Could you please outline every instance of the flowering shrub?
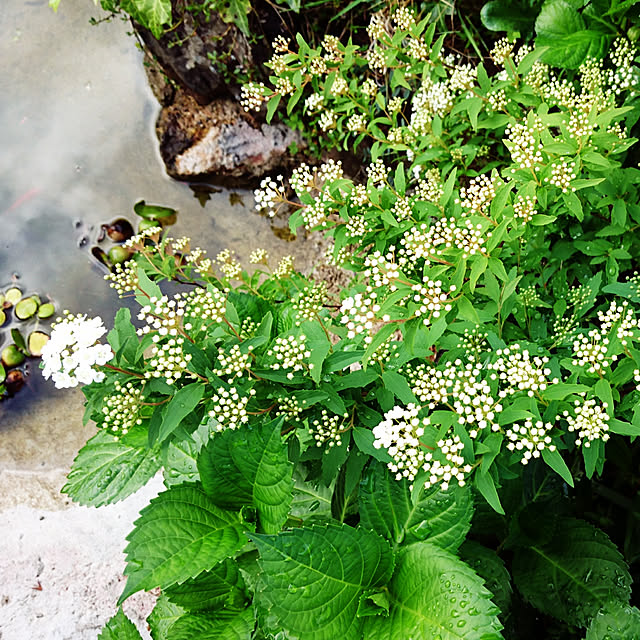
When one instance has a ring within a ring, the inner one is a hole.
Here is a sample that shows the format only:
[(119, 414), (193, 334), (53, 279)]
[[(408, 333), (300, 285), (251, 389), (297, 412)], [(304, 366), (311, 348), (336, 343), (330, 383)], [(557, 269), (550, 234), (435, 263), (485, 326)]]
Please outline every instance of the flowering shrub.
[[(123, 499), (162, 468), (167, 489), (142, 511), (127, 544), (127, 582), (121, 601), (138, 591), (160, 587), (163, 592), (149, 621), (154, 638), (483, 638), (521, 637), (517, 616), (528, 604), (557, 619), (557, 637), (577, 637), (572, 629), (589, 627), (588, 638), (598, 638), (603, 625), (632, 637), (640, 633), (640, 611), (629, 606), (632, 578), (627, 561), (604, 532), (586, 520), (569, 495), (605, 470), (607, 446), (623, 450), (640, 432), (640, 331), (637, 318), (640, 206), (630, 152), (636, 141), (625, 133), (638, 119), (633, 47), (620, 39), (606, 60), (587, 60), (575, 76), (558, 76), (538, 59), (541, 52), (503, 40), (491, 51), (497, 74), (444, 55), (431, 27), (401, 9), (372, 18), (368, 49), (328, 37), (319, 49), (277, 41), (274, 90), (254, 85), (246, 89), (247, 107), (268, 99), (272, 114), (283, 95), (308, 114), (310, 131), (370, 154), (363, 182), (345, 175), (338, 161), (297, 168), (289, 180), (268, 178), (255, 198), (260, 209), (294, 208), (290, 227), (320, 230), (333, 239), (332, 260), (355, 271), (353, 282), (341, 293), (296, 272), (290, 257), (273, 266), (264, 250), (254, 250), (250, 274), (228, 250), (212, 259), (185, 238), (173, 240), (152, 228), (128, 242), (136, 257), (107, 276), (120, 295), (133, 295), (140, 306), (136, 330), (127, 309), (120, 309), (108, 338), (111, 351), (88, 386), (86, 415), (101, 429), (78, 454), (64, 491), (81, 504), (98, 506)], [(64, 320), (51, 335), (50, 369), (73, 375), (62, 349), (78, 355), (100, 336), (74, 347)], [(104, 637), (138, 637), (121, 611), (107, 626)], [(160, 280), (179, 282), (185, 290), (169, 297), (158, 287)], [(86, 319), (69, 319), (76, 333), (83, 336)]]

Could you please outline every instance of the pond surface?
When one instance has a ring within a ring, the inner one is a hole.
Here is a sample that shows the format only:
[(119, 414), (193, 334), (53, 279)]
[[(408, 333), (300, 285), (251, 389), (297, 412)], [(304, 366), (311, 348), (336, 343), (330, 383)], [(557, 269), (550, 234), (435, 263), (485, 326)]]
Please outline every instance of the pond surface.
[[(52, 297), (58, 309), (103, 316), (108, 327), (119, 303), (116, 295), (103, 280), (103, 271), (90, 254), (101, 224), (124, 216), (134, 221), (133, 204), (140, 199), (176, 208), (180, 212), (171, 236), (188, 235), (211, 256), (228, 246), (246, 260), (251, 250), (261, 245), (273, 255), (301, 254), (300, 242), (287, 243), (274, 236), (270, 221), (254, 212), (251, 191), (213, 193), (203, 207), (188, 185), (171, 180), (165, 173), (157, 148), (154, 127), (159, 107), (148, 86), (136, 38), (127, 35), (131, 25), (119, 20), (92, 26), (89, 18), (105, 16), (88, 0), (63, 0), (56, 15), (47, 7), (47, 0), (0, 0), (0, 139), (1, 143), (0, 164), (0, 287), (14, 281), (24, 290)], [(13, 437), (24, 442), (25, 434), (19, 425), (29, 429), (34, 451), (47, 444), (46, 427), (31, 425), (36, 410), (45, 413), (59, 403), (63, 408), (74, 392), (56, 392), (41, 378), (35, 362), (27, 386), (12, 400), (0, 403), (0, 451), (10, 449)], [(81, 413), (67, 417), (80, 426)], [(7, 330), (0, 340), (8, 341)]]

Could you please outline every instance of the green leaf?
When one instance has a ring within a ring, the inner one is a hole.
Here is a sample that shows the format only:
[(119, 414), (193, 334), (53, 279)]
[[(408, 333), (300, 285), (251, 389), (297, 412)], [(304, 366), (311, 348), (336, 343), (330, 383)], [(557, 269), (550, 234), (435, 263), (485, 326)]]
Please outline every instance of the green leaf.
[(130, 447), (104, 431), (100, 431), (85, 444), (75, 459), (61, 492), (69, 495), (74, 502), (83, 505), (96, 507), (117, 502), (132, 494), (147, 483), (156, 473), (160, 467), (159, 452), (157, 448), (153, 449)]
[(129, 620), (120, 607), (117, 612), (106, 624), (98, 636), (98, 640), (141, 640), (141, 636), (135, 625)]
[(546, 464), (563, 478), (563, 479), (569, 486), (573, 487), (574, 485), (571, 473), (559, 451), (555, 448), (552, 452), (549, 448), (542, 449), (542, 457)]
[(630, 640), (633, 638), (640, 638), (640, 610), (634, 607), (618, 602), (610, 602), (600, 611), (596, 615), (591, 621), (586, 634), (585, 640)]
[(175, 585), (166, 589), (165, 593), (172, 602), (189, 611), (212, 610), (227, 608), (237, 609), (242, 608), (247, 598), (245, 585), (236, 562), (229, 557), (208, 571), (204, 571), (196, 577), (188, 580), (179, 585)]
[[(138, 267), (137, 272), (138, 285), (143, 292), (149, 297), (153, 297), (158, 298), (162, 297), (162, 292), (158, 285), (155, 282), (151, 281), (145, 272), (142, 267)], [(138, 293), (136, 295), (136, 299), (141, 306), (144, 306), (147, 302), (146, 298)]]
[(178, 390), (169, 402), (162, 414), (162, 420), (156, 432), (149, 429), (149, 439), (151, 445), (156, 442), (161, 443), (176, 430), (183, 420), (190, 414), (191, 414), (202, 398), (204, 394), (204, 385), (197, 383), (191, 383), (186, 386)]
[(470, 489), (466, 487), (452, 487), (445, 492), (436, 488), (428, 491), (421, 489), (413, 502), (408, 482), (404, 479), (397, 481), (383, 463), (372, 463), (368, 469), (360, 485), (359, 497), (361, 524), (397, 544), (428, 540), (444, 549), (454, 552), (463, 541), (470, 527), (473, 513), (473, 502)]
[(164, 482), (167, 487), (186, 482), (194, 482), (200, 480), (197, 468), (197, 457), (203, 445), (209, 438), (209, 427), (206, 423), (200, 425), (195, 431), (191, 432), (183, 426), (177, 428), (171, 440), (165, 441), (162, 451)]
[(472, 540), (467, 540), (461, 546), (459, 552), (460, 558), (468, 564), (478, 575), (484, 579), (486, 586), (493, 596), (493, 600), (502, 613), (506, 613), (509, 609), (512, 592), (511, 579), (503, 561), (494, 551)]
[(301, 331), (306, 337), (306, 342), (307, 348), (311, 354), (308, 360), (311, 369), (310, 373), (313, 380), (317, 383), (320, 381), (323, 363), (327, 355), (331, 349), (331, 345), (323, 328), (317, 321), (306, 321), (301, 324)]
[(135, 328), (131, 322), (131, 311), (126, 307), (121, 307), (116, 314), (114, 322), (114, 328), (108, 333), (107, 340), (115, 353), (118, 360), (123, 357), (131, 364), (135, 363), (139, 340)]
[(170, 601), (164, 593), (159, 596), (153, 609), (147, 620), (153, 640), (170, 640), (169, 630), (172, 625), (185, 613), (183, 609)]
[(274, 536), (251, 534), (260, 554), (259, 564), (262, 570), (259, 597), (271, 605), (271, 610), (286, 631), (306, 640), (361, 640), (363, 620), (356, 617), (360, 597), (366, 590), (387, 584), (393, 572), (393, 556), (386, 541), (373, 532), (344, 525), (330, 524), (286, 531)]
[(58, 10), (60, 3), (61, 0), (49, 0), (49, 6), (55, 13)]
[(598, 58), (602, 57), (608, 45), (609, 37), (595, 28), (586, 28), (583, 18), (573, 6), (565, 0), (552, 0), (544, 3), (535, 23), (535, 27), (537, 35), (536, 46), (547, 46), (548, 49), (542, 59), (548, 64), (570, 69), (576, 69), (587, 57)]
[(491, 600), (491, 595), (484, 586), (481, 578), (467, 565), (452, 554), (428, 542), (419, 542), (400, 549), (396, 557), (397, 566), (389, 586), (390, 609), (388, 617), (377, 616), (366, 619), (364, 637), (368, 640), (406, 640), (410, 638), (420, 639), (463, 640), (502, 640), (501, 625), (497, 617), (498, 610)]
[(129, 577), (119, 603), (140, 590), (148, 590), (158, 586), (164, 589), (193, 577), (215, 565), (242, 547), (246, 542), (239, 513), (220, 509), (198, 484), (184, 484), (170, 489), (160, 494), (142, 511), (133, 531), (127, 538), (129, 542), (125, 550), (127, 558), (125, 574)]
[(388, 453), (386, 449), (382, 448), (378, 449), (373, 446), (375, 439), (371, 430), (363, 427), (353, 427), (352, 432), (353, 438), (356, 445), (360, 451), (371, 456), (375, 459), (386, 463), (392, 461), (391, 457)]
[[(143, 199), (134, 205), (134, 212), (139, 216), (145, 219), (158, 220), (170, 217), (176, 214), (176, 210), (170, 207), (155, 205), (148, 205)], [(142, 2), (156, 2), (159, 4), (163, 4), (163, 0), (142, 0)], [(139, 0), (125, 0), (127, 1), (136, 3), (141, 1)]]
[(163, 35), (165, 27), (171, 24), (172, 17), (170, 0), (121, 0), (120, 5), (123, 11), (127, 12), (133, 19), (151, 31), (154, 37), (158, 39)]
[(246, 505), (256, 507), (262, 532), (273, 533), (278, 532), (288, 515), (292, 497), (292, 482), (293, 466), (289, 461), (287, 447), (282, 441), (280, 431), (283, 419), (278, 419), (265, 424), (234, 430), (229, 429), (215, 435), (203, 449), (198, 459), (198, 468), (204, 489), (216, 504), (227, 508), (238, 509)]
[(405, 377), (394, 371), (384, 371), (382, 374), (382, 378), (385, 388), (392, 392), (400, 401), (406, 404), (412, 403), (419, 404), (409, 385)]
[(487, 473), (476, 473), (474, 476), (475, 481), (474, 483), (476, 487), (481, 494), (487, 501), (492, 508), (499, 514), (504, 515), (505, 513), (499, 499), (493, 478), (490, 473), (486, 472)]
[(207, 614), (202, 613), (188, 614), (180, 618), (170, 629), (170, 640), (228, 640), (251, 640), (255, 624), (253, 609), (236, 610), (230, 609)]
[(636, 423), (634, 424), (618, 420), (619, 419), (612, 419), (608, 421), (609, 431), (621, 435), (636, 437), (640, 435), (640, 424)]
[[(571, 518), (560, 518), (557, 527), (558, 534), (545, 544), (517, 549), (513, 560), (513, 577), (521, 593), (531, 604), (545, 613), (571, 624), (584, 627), (600, 608), (612, 599), (625, 603), (629, 601), (631, 579), (625, 562), (616, 547), (602, 531), (582, 520)], [(544, 527), (545, 523), (540, 521), (539, 526)]]
[(532, 31), (536, 16), (536, 9), (528, 3), (512, 2), (504, 2), (500, 0), (492, 0), (483, 5), (481, 11), (481, 19), (484, 26), (491, 31), (517, 31), (523, 33)]
[(546, 400), (564, 400), (568, 395), (575, 394), (580, 394), (589, 391), (590, 387), (578, 384), (556, 383), (549, 386), (544, 390), (543, 395)]

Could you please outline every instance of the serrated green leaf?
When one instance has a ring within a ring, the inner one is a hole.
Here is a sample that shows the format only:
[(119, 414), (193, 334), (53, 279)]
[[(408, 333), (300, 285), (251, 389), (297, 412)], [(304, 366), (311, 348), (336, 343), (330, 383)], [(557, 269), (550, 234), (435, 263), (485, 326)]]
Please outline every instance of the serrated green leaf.
[(275, 536), (251, 535), (260, 553), (259, 563), (262, 570), (260, 599), (266, 601), (284, 629), (302, 640), (359, 640), (362, 636), (363, 619), (356, 616), (360, 596), (367, 590), (387, 583), (393, 571), (393, 556), (387, 542), (376, 534), (365, 529), (355, 529), (346, 525), (331, 524), (285, 531)]
[(258, 513), (261, 531), (272, 533), (278, 532), (287, 517), (292, 498), (292, 482), (293, 465), (289, 462), (287, 448), (281, 437), (282, 418), (264, 424), (246, 427), (236, 430), (227, 430), (215, 435), (203, 449), (198, 459), (198, 468), (204, 489), (216, 504), (229, 508), (238, 509), (246, 505), (254, 506)]
[(426, 539), (440, 547), (453, 552), (460, 546), (470, 528), (473, 511), (473, 502), (470, 489), (466, 487), (452, 487), (446, 491), (436, 489), (420, 490), (413, 502), (408, 482), (404, 479), (397, 481), (383, 463), (372, 463), (366, 472), (360, 486), (359, 497), (361, 525), (375, 531), (396, 544), (408, 544)]
[(640, 610), (634, 607), (618, 602), (610, 602), (600, 611), (596, 615), (592, 620), (588, 628), (585, 640), (628, 640), (640, 638)]
[(578, 626), (586, 626), (591, 618), (611, 599), (625, 603), (629, 601), (631, 580), (625, 560), (615, 546), (603, 532), (585, 521), (572, 518), (561, 518), (556, 528), (560, 535), (554, 536), (547, 544), (517, 549), (513, 563), (513, 578), (522, 595), (538, 609), (559, 619)]
[(206, 423), (200, 425), (195, 431), (191, 432), (181, 426), (174, 432), (173, 437), (170, 441), (165, 441), (162, 451), (163, 471), (165, 484), (167, 487), (186, 482), (194, 482), (200, 480), (197, 468), (197, 458), (202, 446), (210, 439), (209, 427)]
[(203, 613), (187, 614), (178, 619), (170, 629), (170, 640), (176, 640), (232, 640), (251, 640), (255, 624), (253, 609), (230, 610), (222, 610), (207, 614)]
[(485, 585), (492, 594), (492, 600), (504, 615), (509, 609), (512, 592), (511, 579), (503, 561), (494, 551), (472, 540), (467, 540), (461, 546), (459, 552), (460, 558), (468, 564), (484, 581)]
[(153, 640), (170, 640), (169, 629), (185, 612), (181, 607), (169, 601), (166, 595), (163, 593), (158, 598), (152, 611), (147, 620)]
[(166, 588), (165, 593), (171, 601), (188, 611), (214, 610), (223, 608), (240, 609), (244, 606), (247, 596), (245, 585), (236, 562), (228, 557), (209, 571), (205, 571), (194, 578), (188, 580), (181, 584)]
[(127, 307), (121, 307), (116, 314), (114, 322), (114, 328), (107, 334), (107, 340), (115, 353), (118, 361), (123, 357), (131, 364), (135, 363), (139, 340), (135, 328), (131, 322), (131, 312)]
[[(397, 566), (389, 586), (390, 609), (388, 617), (377, 616), (366, 619), (364, 637), (368, 640), (405, 640), (409, 638), (453, 640), (502, 640), (502, 626), (497, 617), (498, 610), (491, 600), (491, 595), (483, 585), (482, 579), (467, 565), (452, 554), (428, 542), (418, 542), (401, 549), (397, 555)], [(462, 601), (467, 602), (464, 607), (459, 606)]]
[(405, 377), (394, 371), (387, 371), (382, 372), (382, 378), (384, 386), (388, 390), (403, 403), (408, 404), (410, 403), (419, 404), (409, 385)]
[(98, 640), (141, 640), (141, 636), (135, 625), (129, 620), (120, 607), (116, 614), (106, 624), (98, 636)]
[(160, 494), (142, 511), (133, 531), (127, 538), (129, 542), (126, 548), (127, 564), (125, 574), (128, 578), (124, 591), (120, 598), (120, 603), (137, 591), (150, 589), (159, 586), (163, 589), (196, 576), (203, 571), (208, 570), (243, 546), (246, 542), (239, 513), (220, 509), (198, 484), (184, 484), (170, 489)]
[(132, 494), (147, 483), (160, 468), (159, 448), (148, 449), (128, 446), (103, 430), (85, 444), (76, 457), (61, 492), (69, 495), (74, 502), (83, 505), (96, 507), (117, 502)]

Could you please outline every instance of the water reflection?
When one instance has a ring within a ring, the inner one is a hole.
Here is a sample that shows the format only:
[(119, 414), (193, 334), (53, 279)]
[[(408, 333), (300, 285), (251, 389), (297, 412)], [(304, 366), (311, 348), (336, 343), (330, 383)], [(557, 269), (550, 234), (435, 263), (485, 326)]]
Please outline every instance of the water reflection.
[[(133, 220), (133, 204), (140, 199), (173, 207), (180, 212), (172, 235), (189, 235), (211, 255), (228, 246), (246, 260), (253, 247), (263, 246), (275, 256), (302, 252), (298, 243), (288, 243), (276, 237), (268, 220), (253, 213), (251, 192), (234, 190), (233, 194), (217, 188), (194, 187), (195, 192), (166, 176), (158, 152), (153, 128), (159, 107), (148, 86), (134, 37), (127, 36), (128, 24), (118, 21), (91, 27), (88, 20), (101, 14), (88, 0), (63, 0), (57, 15), (48, 9), (46, 1), (2, 0), (0, 8), (0, 56), (3, 62), (0, 77), (0, 131), (2, 150), (0, 157), (0, 284), (9, 282), (16, 273), (23, 288), (53, 297), (59, 308), (103, 316), (108, 324), (118, 304), (117, 296), (102, 280), (103, 271), (91, 256), (90, 249), (98, 237), (101, 224), (123, 216)], [(9, 403), (0, 403), (0, 423), (2, 431), (35, 401), (51, 390), (37, 373), (29, 378), (28, 389)]]

